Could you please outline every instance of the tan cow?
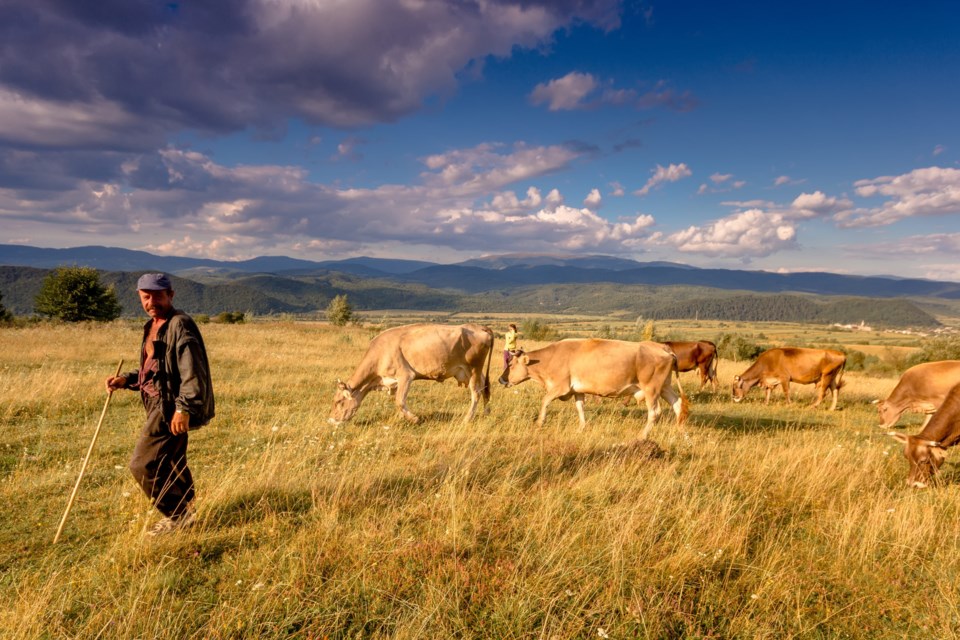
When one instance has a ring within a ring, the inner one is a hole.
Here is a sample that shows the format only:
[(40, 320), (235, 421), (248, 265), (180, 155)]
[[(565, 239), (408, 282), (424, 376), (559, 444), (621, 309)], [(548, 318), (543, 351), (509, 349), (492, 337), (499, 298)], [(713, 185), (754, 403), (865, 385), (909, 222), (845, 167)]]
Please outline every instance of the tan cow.
[(685, 372), (698, 369), (700, 383), (701, 390), (707, 382), (711, 383), (714, 392), (716, 392), (718, 383), (717, 376), (717, 347), (713, 342), (702, 340), (700, 341), (669, 341), (663, 342), (676, 354), (678, 363), (678, 372)]
[[(395, 403), (404, 417), (415, 423), (420, 419), (405, 406), (410, 384), (415, 380), (434, 380), (440, 382), (448, 378), (455, 378), (460, 386), (468, 386), (471, 394), (471, 406), (463, 422), (468, 422), (474, 417), (479, 400), (482, 396), (486, 413), (490, 395), (489, 372), (493, 349), (493, 333), (489, 328), (474, 324), (455, 326), (435, 324), (415, 324), (393, 328), (382, 332), (372, 340), (358, 367), (347, 383), (338, 380), (329, 422), (336, 424), (351, 419), (364, 398), (370, 391), (385, 388), (395, 395)], [(486, 361), (486, 373), (482, 370)]]
[(921, 428), (928, 424), (933, 414), (940, 406), (950, 389), (960, 382), (960, 360), (948, 360), (920, 364), (910, 368), (902, 374), (896, 386), (886, 399), (877, 403), (881, 422), (880, 428), (887, 429), (892, 427), (906, 410), (911, 410), (927, 414)]
[(682, 425), (688, 414), (688, 402), (681, 389), (678, 396), (671, 387), (671, 376), (676, 370), (676, 356), (662, 344), (651, 342), (634, 342), (598, 339), (569, 339), (557, 342), (540, 349), (520, 354), (511, 360), (499, 380), (506, 386), (519, 384), (529, 379), (534, 380), (545, 388), (537, 424), (543, 426), (548, 404), (556, 399), (565, 400), (575, 398), (581, 429), (586, 423), (583, 407), (584, 395), (589, 394), (605, 397), (634, 396), (638, 405), (645, 399), (648, 411), (647, 422), (640, 438), (646, 438), (660, 413), (659, 398), (664, 398), (672, 407), (677, 417), (677, 424)]
[(943, 464), (946, 456), (946, 449), (960, 443), (960, 383), (951, 388), (940, 407), (926, 426), (917, 435), (912, 436), (896, 432), (888, 432), (891, 436), (904, 444), (904, 454), (909, 463), (907, 485), (917, 488), (925, 488)]
[(734, 377), (732, 393), (734, 402), (740, 402), (751, 388), (758, 385), (766, 390), (766, 402), (769, 403), (772, 390), (778, 385), (782, 387), (786, 400), (790, 404), (789, 387), (790, 383), (809, 384), (816, 383), (817, 397), (812, 406), (816, 407), (822, 402), (828, 389), (832, 391), (832, 403), (830, 410), (836, 410), (839, 389), (842, 385), (842, 376), (845, 365), (846, 357), (842, 352), (833, 350), (787, 347), (770, 349), (761, 353), (755, 361), (743, 374)]

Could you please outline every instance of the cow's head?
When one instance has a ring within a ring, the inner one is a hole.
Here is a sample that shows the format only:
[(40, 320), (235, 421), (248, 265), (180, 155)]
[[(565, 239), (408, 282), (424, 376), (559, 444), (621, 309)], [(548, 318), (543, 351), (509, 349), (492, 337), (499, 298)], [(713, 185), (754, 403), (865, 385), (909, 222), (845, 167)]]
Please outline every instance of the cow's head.
[(530, 363), (529, 355), (525, 354), (523, 351), (519, 351), (511, 357), (499, 380), (501, 384), (507, 387), (521, 383), (529, 379), (529, 374), (528, 367)]
[(906, 485), (917, 488), (925, 488), (935, 475), (945, 460), (946, 450), (937, 442), (922, 439), (897, 432), (891, 432), (887, 434), (904, 444), (904, 454), (909, 463), (909, 472)]
[(732, 387), (732, 397), (733, 401), (738, 403), (742, 401), (750, 388), (740, 376), (736, 374)]
[(885, 429), (891, 427), (896, 423), (902, 412), (897, 412), (890, 403), (883, 401), (875, 401), (878, 408), (880, 423), (880, 428)]
[(344, 383), (338, 379), (337, 382), (332, 408), (328, 422), (335, 425), (347, 421), (353, 417), (359, 405), (359, 401), (356, 396), (353, 390)]

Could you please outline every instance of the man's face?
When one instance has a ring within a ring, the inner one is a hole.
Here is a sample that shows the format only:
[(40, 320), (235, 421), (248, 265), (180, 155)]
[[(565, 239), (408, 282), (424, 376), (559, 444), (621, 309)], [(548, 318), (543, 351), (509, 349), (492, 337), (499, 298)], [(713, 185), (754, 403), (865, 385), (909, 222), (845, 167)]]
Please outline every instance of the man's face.
[(171, 290), (138, 290), (142, 306), (146, 313), (152, 318), (167, 318), (170, 314), (173, 308), (172, 303), (174, 292)]

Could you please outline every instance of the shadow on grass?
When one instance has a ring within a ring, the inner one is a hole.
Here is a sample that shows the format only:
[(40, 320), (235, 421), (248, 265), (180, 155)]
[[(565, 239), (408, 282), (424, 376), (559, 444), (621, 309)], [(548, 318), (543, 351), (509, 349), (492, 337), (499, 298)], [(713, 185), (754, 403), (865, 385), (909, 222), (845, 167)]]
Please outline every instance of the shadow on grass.
[(312, 509), (313, 501), (309, 490), (292, 490), (276, 488), (268, 488), (263, 490), (251, 491), (234, 496), (215, 505), (203, 518), (207, 527), (226, 527), (254, 523), (274, 514), (298, 516), (306, 513)]
[(799, 413), (786, 417), (736, 416), (724, 413), (699, 411), (695, 414), (692, 413), (686, 425), (691, 428), (713, 428), (737, 435), (770, 432), (793, 431), (814, 431), (832, 428), (836, 427), (835, 423), (823, 412), (812, 410), (803, 414)]
[(540, 482), (575, 476), (590, 468), (604, 465), (617, 464), (650, 463), (669, 457), (669, 453), (663, 449), (655, 441), (644, 439), (635, 439), (630, 441), (603, 446), (581, 447), (574, 445), (566, 445), (544, 451), (542, 455), (530, 459), (517, 467), (514, 473), (523, 487), (531, 487)]

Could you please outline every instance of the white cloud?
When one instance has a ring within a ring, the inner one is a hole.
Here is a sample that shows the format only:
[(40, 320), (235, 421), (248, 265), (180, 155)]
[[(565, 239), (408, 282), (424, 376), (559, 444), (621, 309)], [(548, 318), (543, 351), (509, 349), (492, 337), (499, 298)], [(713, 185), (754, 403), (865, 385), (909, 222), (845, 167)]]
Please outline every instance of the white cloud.
[(534, 105), (546, 104), (550, 111), (590, 109), (605, 105), (620, 106), (629, 105), (639, 109), (649, 109), (661, 107), (676, 111), (689, 111), (697, 106), (698, 100), (688, 91), (678, 92), (663, 81), (658, 82), (653, 88), (641, 94), (638, 90), (613, 87), (612, 81), (601, 81), (592, 74), (573, 71), (564, 76), (536, 85), (529, 95), (530, 102)]
[(945, 146), (941, 144), (937, 144), (934, 148), (932, 154), (934, 156), (938, 156), (945, 152), (947, 150), (946, 146)]
[(624, 196), (625, 192), (624, 187), (618, 182), (614, 181), (609, 184), (611, 190), (609, 194), (612, 197), (620, 197)]
[(591, 190), (582, 209), (566, 205), (561, 190), (552, 187), (544, 196), (538, 187), (528, 186), (523, 199), (502, 186), (521, 179), (542, 177), (577, 156), (563, 147), (482, 145), (426, 157), (421, 183), (413, 186), (387, 184), (372, 188), (343, 188), (311, 182), (305, 168), (268, 165), (223, 166), (201, 152), (171, 148), (125, 163), (121, 182), (85, 182), (78, 188), (25, 207), (14, 190), (0, 188), (0, 221), (49, 220), (97, 234), (99, 243), (111, 236), (135, 233), (151, 239), (150, 248), (163, 253), (247, 257), (266, 247), (296, 248), (301, 251), (362, 251), (365, 247), (404, 246), (436, 247), (437, 252), (476, 251), (549, 251), (561, 248), (620, 253), (643, 242), (655, 220), (647, 214), (612, 221), (596, 215), (602, 199), (599, 189)]
[(564, 76), (536, 86), (530, 95), (531, 102), (535, 105), (546, 103), (550, 111), (569, 110), (582, 108), (584, 99), (596, 90), (599, 85), (598, 81), (590, 74), (572, 72)]
[(822, 217), (847, 209), (852, 206), (852, 202), (846, 199), (827, 196), (819, 190), (812, 193), (802, 193), (791, 203), (789, 213), (790, 217), (803, 219), (810, 218)]
[(780, 214), (751, 209), (743, 212), (737, 213), (704, 226), (691, 226), (684, 230), (666, 236), (662, 242), (686, 253), (694, 253), (715, 257), (748, 259), (767, 256), (778, 251), (796, 248), (796, 227), (793, 223)]
[(960, 213), (960, 169), (928, 167), (897, 176), (885, 176), (873, 179), (861, 180), (854, 183), (856, 194), (864, 198), (883, 197), (888, 200), (878, 207), (856, 209), (839, 212), (836, 216), (837, 223), (842, 227), (859, 227), (888, 225), (908, 218), (920, 216), (940, 216)]
[(725, 174), (715, 173), (710, 176), (710, 180), (716, 184), (721, 184), (729, 180), (733, 177), (733, 174)]
[(671, 163), (668, 167), (664, 167), (658, 164), (653, 175), (642, 188), (634, 192), (635, 195), (641, 196), (645, 196), (653, 189), (666, 182), (675, 182), (692, 175), (692, 172), (685, 163), (675, 164)]
[(593, 188), (583, 202), (586, 208), (593, 210), (597, 210), (602, 204), (602, 198), (599, 189)]

